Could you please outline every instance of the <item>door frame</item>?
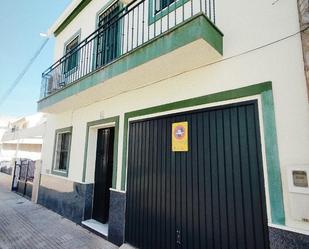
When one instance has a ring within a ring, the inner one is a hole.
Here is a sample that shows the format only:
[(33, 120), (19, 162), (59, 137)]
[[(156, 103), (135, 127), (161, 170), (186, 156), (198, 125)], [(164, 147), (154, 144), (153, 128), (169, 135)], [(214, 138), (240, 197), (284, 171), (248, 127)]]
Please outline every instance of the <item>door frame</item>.
[(84, 156), (84, 162), (83, 169), (82, 182), (94, 183), (95, 167), (96, 152), (97, 142), (97, 133), (98, 129), (114, 127), (115, 128), (114, 141), (113, 169), (112, 188), (116, 188), (117, 173), (118, 155), (118, 148), (119, 126), (119, 116), (112, 117), (93, 121), (87, 123), (85, 143)]
[[(98, 137), (99, 130), (104, 129), (109, 129), (114, 128), (114, 136), (113, 147), (115, 144), (115, 125), (109, 124), (103, 124), (101, 125), (97, 125), (92, 127), (92, 129), (90, 126), (89, 134), (94, 133), (93, 136), (94, 136), (96, 140), (95, 147), (94, 165), (93, 186), (92, 202), (91, 209), (91, 219), (93, 219), (99, 222), (101, 221), (95, 219), (93, 216), (95, 200), (96, 179), (97, 161), (98, 157), (97, 153)], [(110, 202), (110, 196), (108, 202), (109, 204)], [(108, 224), (108, 222), (106, 222), (102, 224)], [(114, 150), (113, 152), (113, 158), (114, 156)], [(113, 167), (115, 165), (112, 165), (112, 169)], [(110, 188), (107, 190), (110, 191)], [(108, 214), (109, 216), (109, 212), (108, 210)], [(108, 208), (109, 210), (109, 207)]]
[[(245, 97), (226, 101), (222, 101), (208, 104), (200, 105), (192, 107), (176, 109), (170, 111), (160, 112), (138, 116), (133, 117), (128, 119), (127, 142), (129, 145), (130, 132), (130, 128), (131, 124), (148, 121), (159, 119), (172, 118), (170, 117), (177, 118), (178, 114), (180, 116), (188, 115), (196, 113), (220, 110), (223, 110), (227, 108), (245, 106), (250, 104), (254, 105), (255, 111), (257, 116), (258, 126), (260, 144), (261, 156), (262, 161), (261, 161), (263, 173), (260, 177), (263, 177), (264, 189), (264, 193), (262, 193), (262, 200), (265, 196), (265, 200), (266, 214), (266, 220), (264, 228), (268, 229), (269, 225), (271, 222), (271, 215), (270, 198), (268, 190), (269, 188), (267, 166), (266, 154), (266, 150), (264, 138), (264, 133), (262, 105), (262, 97), (259, 95), (252, 95), (254, 96)], [(128, 159), (126, 162), (126, 177), (127, 179), (128, 167)], [(129, 147), (128, 145), (127, 154), (127, 159), (129, 158)], [(125, 235), (125, 239), (124, 241), (129, 243), (131, 241), (127, 241)], [(127, 190), (127, 183), (126, 181), (126, 192)], [(186, 121), (185, 119), (180, 121)], [(180, 122), (179, 120), (174, 122)], [(124, 234), (126, 235), (126, 231)]]
[(200, 109), (251, 100), (257, 100), (258, 104), (258, 111), (260, 126), (260, 134), (264, 176), (267, 216), (269, 224), (285, 225), (285, 217), (282, 186), (280, 165), (276, 129), (275, 112), (271, 81), (216, 93), (194, 98), (166, 104), (126, 113), (124, 118), (123, 151), (121, 187), (122, 190), (126, 190), (128, 145), (129, 121), (165, 115), (166, 114), (171, 114), (193, 110)]
[[(128, 138), (127, 143), (130, 135), (130, 124), (134, 122), (149, 120), (156, 118), (162, 118), (167, 117), (173, 115), (182, 114), (187, 112), (189, 113), (198, 112), (205, 109), (209, 109), (210, 110), (215, 109), (219, 109), (234, 105), (236, 106), (248, 103), (249, 102), (256, 102), (258, 112), (257, 112), (259, 123), (259, 127), (261, 146), (262, 162), (264, 182), (265, 196), (267, 215), (268, 222), (272, 221), (271, 220), (271, 214), (269, 190), (268, 192), (269, 186), (267, 168), (266, 151), (265, 147), (264, 134), (263, 119), (261, 107), (261, 98), (258, 94), (253, 96), (236, 99), (229, 101), (218, 102), (209, 104), (200, 105), (192, 107), (186, 108), (182, 108), (171, 111), (161, 112), (139, 116), (133, 117), (128, 119)], [(127, 179), (128, 165), (128, 160), (126, 162), (126, 177)], [(127, 150), (127, 158), (128, 158), (129, 148)], [(127, 188), (127, 181), (126, 186)]]

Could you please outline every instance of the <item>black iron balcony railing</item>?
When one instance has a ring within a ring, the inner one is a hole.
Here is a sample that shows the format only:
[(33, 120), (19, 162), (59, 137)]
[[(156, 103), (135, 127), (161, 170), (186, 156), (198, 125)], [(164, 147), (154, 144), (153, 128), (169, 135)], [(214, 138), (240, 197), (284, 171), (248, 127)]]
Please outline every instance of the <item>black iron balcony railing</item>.
[(50, 67), (42, 74), (42, 79), (41, 98), (44, 98), (70, 84), (75, 82), (93, 72), (104, 67), (118, 58), (128, 53), (155, 38), (198, 13), (202, 12), (215, 24), (215, 0), (136, 0), (114, 13), (106, 15), (100, 22), (101, 26), (85, 39), (79, 43), (77, 47), (69, 52)]

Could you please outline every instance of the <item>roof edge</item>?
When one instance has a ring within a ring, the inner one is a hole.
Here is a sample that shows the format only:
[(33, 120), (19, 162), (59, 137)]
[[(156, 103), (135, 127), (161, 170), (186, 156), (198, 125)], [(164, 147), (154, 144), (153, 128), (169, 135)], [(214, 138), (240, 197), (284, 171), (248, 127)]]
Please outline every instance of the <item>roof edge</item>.
[(48, 34), (49, 36), (54, 35), (55, 37), (61, 33), (74, 19), (92, 0), (74, 0), (65, 10), (50, 28), (49, 27)]

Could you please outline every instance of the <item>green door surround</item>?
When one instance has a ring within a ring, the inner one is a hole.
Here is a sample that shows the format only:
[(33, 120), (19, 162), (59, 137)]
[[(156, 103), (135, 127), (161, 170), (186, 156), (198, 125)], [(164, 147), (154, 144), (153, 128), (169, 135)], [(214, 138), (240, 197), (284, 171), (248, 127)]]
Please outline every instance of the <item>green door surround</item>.
[(121, 190), (125, 191), (126, 185), (127, 148), (128, 130), (129, 119), (131, 118), (163, 112), (212, 103), (230, 100), (257, 95), (260, 95), (261, 99), (261, 105), (263, 120), (266, 157), (268, 181), (268, 186), (272, 223), (280, 225), (285, 225), (285, 217), (280, 169), (279, 153), (278, 149), (274, 104), (271, 81), (258, 84), (208, 95), (157, 106), (125, 113), (124, 118), (123, 148), (122, 163)]
[(119, 127), (119, 116), (114, 116), (116, 117), (112, 117), (98, 120), (89, 122), (87, 123), (86, 134), (85, 144), (84, 153), (83, 172), (82, 173), (82, 182), (85, 182), (86, 174), (87, 161), (88, 151), (89, 131), (91, 127), (101, 125), (112, 123), (114, 123), (115, 130), (114, 141), (114, 146), (113, 165), (112, 184), (112, 188), (116, 189), (117, 172), (118, 156), (118, 147)]

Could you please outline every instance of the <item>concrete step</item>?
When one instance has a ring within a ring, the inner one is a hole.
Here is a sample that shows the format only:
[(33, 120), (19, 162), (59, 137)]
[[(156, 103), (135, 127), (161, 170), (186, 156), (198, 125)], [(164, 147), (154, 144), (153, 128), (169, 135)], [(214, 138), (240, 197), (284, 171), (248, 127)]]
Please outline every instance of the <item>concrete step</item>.
[(137, 249), (137, 248), (130, 245), (126, 243), (122, 245), (119, 249)]

